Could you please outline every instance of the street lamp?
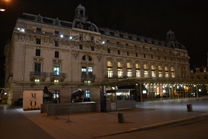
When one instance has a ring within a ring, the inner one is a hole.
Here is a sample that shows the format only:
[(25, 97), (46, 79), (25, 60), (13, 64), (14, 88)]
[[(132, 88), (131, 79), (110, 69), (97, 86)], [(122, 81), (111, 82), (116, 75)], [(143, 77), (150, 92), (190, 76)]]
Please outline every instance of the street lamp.
[(0, 5), (0, 12), (5, 12), (6, 10), (5, 6), (7, 1), (8, 2), (11, 0), (1, 0)]

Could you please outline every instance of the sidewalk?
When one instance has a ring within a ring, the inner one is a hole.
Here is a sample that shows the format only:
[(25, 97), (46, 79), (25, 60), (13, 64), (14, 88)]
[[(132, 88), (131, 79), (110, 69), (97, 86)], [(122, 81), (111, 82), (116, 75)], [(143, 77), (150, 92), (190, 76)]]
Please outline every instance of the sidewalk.
[[(112, 112), (100, 113), (102, 112), (90, 113), (86, 113), (65, 115), (51, 116), (46, 116), (46, 114), (41, 114), (39, 110), (31, 111), (23, 111), (22, 108), (16, 109), (46, 132), (56, 139), (66, 139), (70, 138), (75, 139), (83, 139), (98, 138), (104, 136), (129, 132), (136, 130), (142, 130), (152, 128), (154, 128), (158, 126), (162, 126), (183, 120), (200, 116), (208, 115), (208, 98), (199, 98), (197, 99), (191, 99), (169, 100), (158, 101), (144, 102), (139, 102), (135, 105), (137, 105), (137, 109), (131, 110), (127, 110)], [(118, 123), (118, 113), (124, 113), (124, 123)], [(190, 102), (193, 106), (193, 112), (187, 112), (187, 106)]]

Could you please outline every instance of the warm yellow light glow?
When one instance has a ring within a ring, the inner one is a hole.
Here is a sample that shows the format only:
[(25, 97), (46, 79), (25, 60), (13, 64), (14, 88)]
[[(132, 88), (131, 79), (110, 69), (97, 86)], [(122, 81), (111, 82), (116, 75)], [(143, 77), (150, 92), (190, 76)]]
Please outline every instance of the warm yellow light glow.
[(2, 8), (1, 7), (0, 11), (3, 12), (6, 10)]

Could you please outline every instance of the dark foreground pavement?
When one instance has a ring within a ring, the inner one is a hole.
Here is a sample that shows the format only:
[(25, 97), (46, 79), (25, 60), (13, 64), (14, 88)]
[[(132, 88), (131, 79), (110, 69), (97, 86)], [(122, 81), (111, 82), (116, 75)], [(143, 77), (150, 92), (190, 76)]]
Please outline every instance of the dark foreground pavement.
[(7, 105), (0, 105), (0, 138), (3, 139), (55, 139), (50, 134), (46, 132), (42, 129), (35, 123), (26, 117), (16, 109), (14, 108), (16, 107), (11, 107)]
[[(74, 114), (68, 115), (50, 116), (46, 116), (46, 114), (41, 114), (39, 110), (31, 111), (23, 111), (22, 108), (14, 108), (3, 105), (0, 105), (0, 132), (1, 138), (17, 139), (28, 138), (33, 139), (42, 138), (49, 139), (53, 138), (60, 139), (82, 139), (99, 138), (112, 139), (117, 138), (121, 139), (124, 138), (129, 138), (133, 139), (140, 138), (144, 139), (151, 138), (206, 138), (207, 133), (203, 131), (208, 129), (207, 124), (203, 125), (199, 125), (192, 127), (195, 129), (188, 130), (187, 128), (178, 128), (175, 130), (176, 127), (183, 127), (181, 126), (173, 126), (178, 124), (187, 120), (193, 120), (208, 116), (208, 98), (198, 98), (194, 99), (182, 99), (141, 102), (137, 102), (137, 109), (131, 110), (126, 110), (113, 112), (99, 113), (101, 112), (94, 113)], [(125, 123), (118, 123), (118, 113), (123, 112)], [(192, 112), (187, 112), (187, 104), (192, 104), (193, 110)], [(196, 133), (192, 132), (192, 130), (196, 131)]]

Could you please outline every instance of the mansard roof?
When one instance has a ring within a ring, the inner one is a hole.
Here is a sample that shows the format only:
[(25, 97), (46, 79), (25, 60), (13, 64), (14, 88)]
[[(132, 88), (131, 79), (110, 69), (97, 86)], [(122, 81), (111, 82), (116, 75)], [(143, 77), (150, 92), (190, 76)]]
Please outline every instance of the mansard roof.
[(98, 32), (102, 34), (103, 35), (130, 40), (135, 41), (161, 46), (165, 47), (181, 49), (186, 50), (185, 46), (178, 42), (175, 38), (175, 34), (171, 30), (167, 32), (167, 40), (165, 41), (160, 41), (156, 39), (149, 38), (125, 32), (115, 30), (106, 28), (99, 28), (93, 23), (87, 20), (87, 18), (85, 10), (86, 10), (85, 7), (80, 4), (75, 10), (75, 17), (73, 21), (74, 22), (72, 22), (61, 20), (57, 18), (55, 19), (47, 17), (44, 17), (39, 14), (40, 15), (36, 15), (25, 13), (23, 13), (24, 19), (24, 20), (28, 20), (36, 22), (39, 22), (43, 24), (50, 24), (55, 26), (59, 26), (67, 28), (75, 28), (92, 31), (93, 32)]

